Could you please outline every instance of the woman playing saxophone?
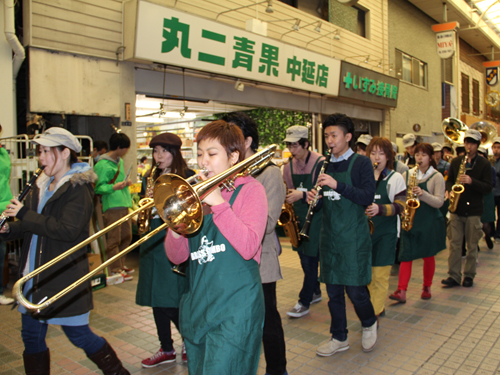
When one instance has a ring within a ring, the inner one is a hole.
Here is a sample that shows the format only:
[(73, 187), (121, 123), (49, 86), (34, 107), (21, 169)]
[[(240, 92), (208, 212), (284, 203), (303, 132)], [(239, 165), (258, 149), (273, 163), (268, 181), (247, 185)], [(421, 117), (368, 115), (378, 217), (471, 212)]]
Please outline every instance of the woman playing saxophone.
[(420, 143), (415, 150), (416, 160), (418, 167), (415, 171), (411, 170), (403, 175), (408, 185), (411, 178), (415, 178), (416, 182), (410, 192), (418, 197), (420, 204), (414, 215), (413, 224), (410, 230), (401, 232), (401, 243), (399, 259), (401, 262), (399, 276), (398, 289), (388, 297), (401, 303), (406, 303), (406, 292), (411, 274), (413, 260), (424, 258), (422, 299), (431, 299), (431, 294), (430, 290), (435, 269), (435, 261), (434, 256), (440, 251), (446, 248), (444, 217), (439, 210), (444, 201), (445, 184), (443, 176), (435, 169), (435, 162), (432, 158), (433, 148), (429, 143)]
[[(187, 289), (187, 279), (183, 276), (170, 271), (173, 265), (166, 256), (163, 242), (166, 235), (166, 230), (160, 232), (141, 245), (140, 252), (139, 278), (136, 295), (136, 304), (143, 306), (152, 306), (153, 314), (161, 347), (154, 355), (142, 361), (142, 366), (146, 368), (155, 367), (164, 363), (176, 361), (176, 352), (173, 346), (171, 327), (172, 321), (179, 330), (179, 305), (181, 296)], [(150, 145), (153, 149), (153, 160), (157, 167), (147, 172), (143, 181), (143, 188), (142, 193), (148, 198), (152, 198), (152, 193), (149, 181), (154, 181), (161, 175), (165, 173), (175, 173), (184, 178), (194, 175), (194, 171), (190, 170), (183, 159), (180, 148), (183, 142), (177, 135), (170, 133), (163, 133), (156, 136), (151, 140)], [(154, 209), (149, 219), (150, 223), (149, 227), (153, 230), (164, 223)], [(183, 346), (182, 358), (186, 361), (186, 354)]]

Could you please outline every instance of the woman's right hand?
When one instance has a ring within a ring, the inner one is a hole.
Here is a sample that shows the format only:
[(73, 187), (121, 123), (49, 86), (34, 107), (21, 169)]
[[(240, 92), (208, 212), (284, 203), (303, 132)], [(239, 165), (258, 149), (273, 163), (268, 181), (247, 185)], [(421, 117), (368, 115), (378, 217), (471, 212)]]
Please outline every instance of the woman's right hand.
[(1, 235), (2, 234), (11, 232), (10, 231), (10, 227), (8, 223), (6, 222), (0, 230)]

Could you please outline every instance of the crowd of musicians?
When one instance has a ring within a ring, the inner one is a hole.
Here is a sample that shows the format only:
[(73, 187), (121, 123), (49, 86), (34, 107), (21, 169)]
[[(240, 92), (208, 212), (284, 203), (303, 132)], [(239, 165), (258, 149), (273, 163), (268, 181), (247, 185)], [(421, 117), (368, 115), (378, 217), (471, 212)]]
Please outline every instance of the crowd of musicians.
[[(266, 363), (266, 375), (287, 375), (285, 342), (281, 318), (277, 308), (276, 282), (282, 278), (279, 260), (281, 248), (275, 229), (284, 205), (291, 207), (299, 230), (308, 221), (308, 233), (293, 243), (304, 274), (297, 302), (286, 314), (291, 318), (303, 318), (323, 298), (320, 283), (325, 284), (330, 314), (330, 339), (316, 348), (318, 356), (330, 356), (349, 349), (345, 294), (350, 298), (362, 327), (362, 351), (371, 352), (376, 344), (379, 319), (385, 315), (386, 298), (404, 304), (414, 260), (423, 259), (422, 300), (431, 299), (436, 254), (444, 249), (449, 238), (448, 278), (441, 281), (441, 287), (473, 287), (480, 243), (483, 232), (489, 249), (500, 233), (495, 224), (495, 207), (500, 208), (500, 185), (493, 188), (500, 172), (500, 137), (493, 139), (494, 167), (481, 144), (481, 133), (470, 128), (465, 132), (463, 147), (418, 142), (413, 134), (404, 135), (405, 160), (396, 160), (397, 145), (385, 137), (362, 135), (355, 140), (353, 119), (341, 114), (332, 114), (323, 121), (324, 141), (329, 152), (324, 156), (312, 150), (307, 126), (288, 127), (284, 141), (292, 156), (284, 167), (269, 163), (257, 175), (237, 177), (233, 187), (219, 187), (203, 198), (203, 221), (198, 231), (186, 236), (176, 227), (158, 232), (141, 245), (136, 304), (151, 307), (160, 343), (159, 350), (141, 363), (145, 369), (176, 361), (171, 328), (172, 322), (182, 335), (182, 360), (187, 363), (190, 374), (256, 374), (262, 345)], [(24, 201), (8, 195), (9, 163), (1, 146), (1, 207), (4, 217), (14, 218), (0, 228), (0, 242), (24, 238), (18, 276), (26, 275), (89, 237), (89, 225), (96, 201), (106, 227), (128, 214), (132, 202), (128, 187), (131, 183), (121, 159), (130, 149), (130, 139), (123, 133), (114, 134), (107, 144), (96, 143), (94, 169), (76, 158), (82, 147), (74, 135), (62, 128), (51, 128), (31, 142), (36, 143), (42, 172)], [(181, 154), (182, 139), (171, 133), (158, 134), (150, 141), (154, 167), (144, 174), (141, 196), (153, 198), (152, 182), (165, 173), (174, 173), (186, 179), (195, 176), (200, 182), (219, 175), (258, 152), (259, 140), (257, 124), (244, 113), (234, 113), (203, 127), (197, 135), (198, 174), (188, 168)], [(91, 284), (84, 283), (36, 314), (19, 305), (22, 321), (23, 357), (26, 374), (50, 374), (50, 352), (45, 340), (48, 324), (60, 325), (69, 340), (106, 374), (129, 374), (108, 342), (89, 328), (89, 314), (93, 306)], [(23, 293), (30, 302), (39, 303), (89, 273), (85, 247), (25, 283)], [(132, 234), (129, 220), (107, 232), (106, 256), (111, 257), (130, 245)], [(111, 273), (131, 281), (133, 269), (127, 267), (123, 256), (109, 267)], [(154, 208), (150, 214), (149, 231), (164, 223)], [(397, 289), (389, 292), (389, 277), (399, 268)], [(181, 265), (185, 274), (170, 271), (173, 265)], [(13, 303), (0, 291), (0, 304)], [(457, 185), (464, 188), (460, 194), (455, 191)]]

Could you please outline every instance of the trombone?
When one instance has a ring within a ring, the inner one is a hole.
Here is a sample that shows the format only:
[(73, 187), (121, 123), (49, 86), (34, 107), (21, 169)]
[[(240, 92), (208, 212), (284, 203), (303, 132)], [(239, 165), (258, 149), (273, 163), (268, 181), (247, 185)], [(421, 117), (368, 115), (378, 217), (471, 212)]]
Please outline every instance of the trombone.
[[(244, 160), (227, 170), (207, 180), (192, 186), (184, 179), (174, 174), (166, 174), (159, 177), (155, 182), (153, 192), (153, 200), (91, 236), (77, 245), (28, 274), (19, 279), (14, 285), (12, 293), (18, 302), (28, 310), (38, 313), (49, 306), (54, 302), (93, 277), (118, 259), (125, 255), (167, 227), (180, 234), (190, 234), (196, 232), (201, 226), (203, 219), (202, 200), (221, 184), (230, 190), (236, 178), (253, 174), (267, 165), (274, 155), (277, 145), (272, 145)], [(111, 230), (129, 220), (143, 210), (151, 209), (154, 205), (157, 209), (158, 213), (164, 221), (162, 225), (142, 237), (89, 273), (50, 298), (46, 297), (36, 304), (27, 300), (23, 293), (23, 286), (28, 281), (68, 256), (72, 254)]]

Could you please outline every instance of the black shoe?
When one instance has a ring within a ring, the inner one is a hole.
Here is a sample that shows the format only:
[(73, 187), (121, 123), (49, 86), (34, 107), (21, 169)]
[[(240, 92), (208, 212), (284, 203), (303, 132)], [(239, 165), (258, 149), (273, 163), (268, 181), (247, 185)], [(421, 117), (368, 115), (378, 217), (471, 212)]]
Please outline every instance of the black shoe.
[(88, 355), (88, 358), (97, 365), (99, 369), (101, 369), (104, 375), (130, 375), (130, 372), (124, 367), (114, 351), (107, 341), (106, 341), (102, 348), (92, 355)]
[(489, 250), (493, 249), (493, 245), (494, 247), (491, 237), (487, 236), (485, 238), (487, 245), (488, 249), (491, 249)]
[(30, 354), (23, 353), (23, 358), (26, 375), (50, 375), (50, 355), (49, 348), (43, 352), (36, 353)]
[(457, 286), (460, 286), (460, 283), (459, 283), (452, 278), (450, 277), (448, 277), (448, 278), (441, 281), (441, 285), (442, 284), (444, 288), (449, 288)]
[(473, 285), (473, 279), (469, 277), (465, 277), (462, 284), (463, 287), (472, 287)]

